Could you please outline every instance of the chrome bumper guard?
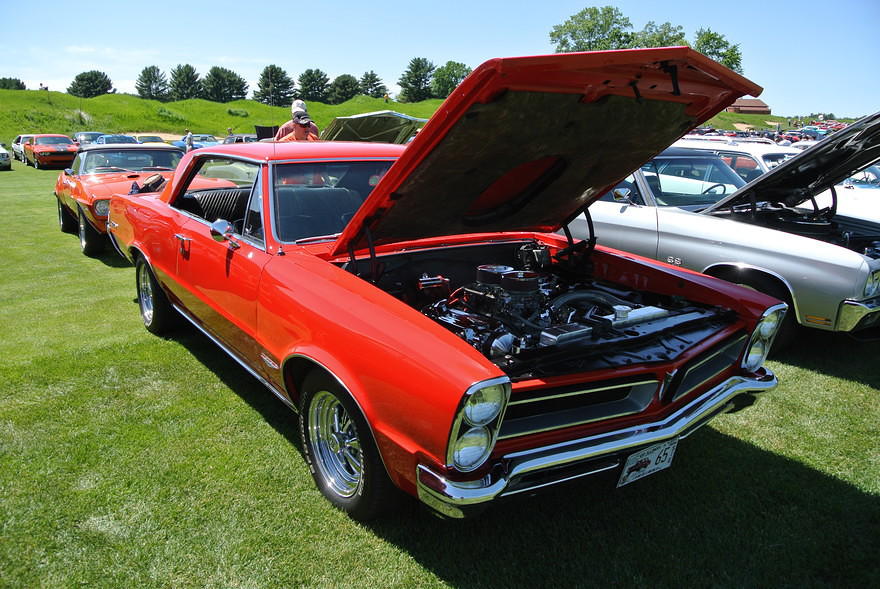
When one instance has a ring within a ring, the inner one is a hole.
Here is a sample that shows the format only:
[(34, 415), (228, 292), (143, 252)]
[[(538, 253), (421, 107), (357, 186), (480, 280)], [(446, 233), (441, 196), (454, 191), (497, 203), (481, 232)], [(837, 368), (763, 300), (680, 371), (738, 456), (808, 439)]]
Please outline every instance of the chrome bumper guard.
[(443, 515), (454, 518), (461, 518), (486, 506), (486, 502), (501, 497), (529, 491), (617, 468), (627, 455), (643, 447), (676, 437), (684, 438), (719, 414), (734, 408), (733, 400), (741, 395), (755, 394), (772, 390), (778, 384), (775, 375), (765, 368), (764, 374), (753, 378), (737, 376), (724, 381), (662, 420), (543, 447), (509, 454), (502, 457), (497, 468), (483, 478), (470, 481), (451, 481), (423, 465), (418, 465), (416, 474), (419, 499)]
[(838, 316), (837, 327), (838, 330), (847, 332), (880, 324), (880, 297), (876, 297), (872, 299), (861, 301), (845, 300), (841, 304)]

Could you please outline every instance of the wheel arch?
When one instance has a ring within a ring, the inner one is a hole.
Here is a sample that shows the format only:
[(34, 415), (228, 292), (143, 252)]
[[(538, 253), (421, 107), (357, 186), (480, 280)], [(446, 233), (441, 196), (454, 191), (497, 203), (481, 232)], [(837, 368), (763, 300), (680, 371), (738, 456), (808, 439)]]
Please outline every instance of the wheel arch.
[(742, 278), (749, 277), (760, 277), (770, 281), (787, 294), (787, 301), (792, 307), (796, 317), (800, 318), (797, 299), (794, 294), (794, 290), (786, 279), (775, 271), (753, 265), (741, 263), (726, 263), (717, 263), (709, 266), (702, 271), (705, 274), (731, 282), (738, 283), (742, 282)]
[(355, 405), (367, 426), (368, 432), (378, 453), (384, 469), (389, 478), (399, 486), (405, 479), (402, 474), (391, 468), (388, 456), (390, 440), (383, 436), (378, 436), (375, 425), (368, 415), (361, 400), (353, 392), (351, 387), (331, 368), (311, 355), (303, 353), (294, 353), (287, 357), (282, 364), (281, 369), (285, 391), (297, 412), (301, 411), (299, 405), (300, 393), (303, 383), (308, 376), (315, 372), (322, 373), (337, 383)]

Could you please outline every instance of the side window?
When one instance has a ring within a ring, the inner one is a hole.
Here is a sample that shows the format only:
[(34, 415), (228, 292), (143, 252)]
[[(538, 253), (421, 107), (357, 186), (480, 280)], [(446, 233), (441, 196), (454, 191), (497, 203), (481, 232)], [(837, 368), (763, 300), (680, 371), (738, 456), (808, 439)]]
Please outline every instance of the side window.
[(259, 173), (254, 184), (254, 188), (251, 195), (244, 218), (244, 226), (241, 235), (261, 245), (264, 241), (263, 220), (262, 212), (263, 208), (262, 177)]
[(221, 219), (237, 224), (237, 228), (241, 229), (250, 198), (252, 188), (258, 176), (260, 166), (255, 163), (214, 156), (207, 156), (197, 161), (195, 170), (186, 181), (183, 191), (173, 202), (173, 206), (209, 223)]

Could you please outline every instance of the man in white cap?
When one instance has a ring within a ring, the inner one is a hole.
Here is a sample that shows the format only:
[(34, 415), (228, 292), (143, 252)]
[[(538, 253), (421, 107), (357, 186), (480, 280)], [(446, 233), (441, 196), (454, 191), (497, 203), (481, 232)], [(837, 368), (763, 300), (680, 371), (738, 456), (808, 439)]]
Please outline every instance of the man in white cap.
[[(293, 101), (291, 108), (291, 120), (283, 124), (276, 133), (274, 139), (278, 141), (294, 132), (296, 125), (294, 121), (299, 113), (308, 116), (306, 105), (304, 101), (298, 99)], [(310, 124), (310, 133), (317, 137), (319, 136), (319, 129), (315, 123), (309, 118)]]

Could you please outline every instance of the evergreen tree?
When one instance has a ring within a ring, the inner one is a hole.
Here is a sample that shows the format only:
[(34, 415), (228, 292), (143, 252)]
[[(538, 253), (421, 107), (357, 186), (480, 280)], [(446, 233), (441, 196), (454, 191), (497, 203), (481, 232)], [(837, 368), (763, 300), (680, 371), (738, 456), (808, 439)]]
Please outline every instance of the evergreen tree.
[(431, 80), (435, 67), (430, 61), (425, 58), (412, 58), (409, 63), (408, 68), (400, 78), (398, 82), (401, 88), (401, 98), (403, 102), (418, 102), (427, 99), (431, 97)]
[(169, 86), (165, 75), (156, 65), (146, 67), (142, 70), (135, 84), (138, 95), (142, 98), (164, 101), (168, 100), (169, 94)]
[(297, 97), (307, 101), (327, 102), (329, 79), (325, 73), (319, 69), (306, 69), (298, 78), (299, 91)]
[(387, 87), (383, 84), (381, 80), (375, 72), (371, 70), (371, 71), (364, 73), (359, 81), (360, 89), (360, 93), (375, 98), (382, 98), (388, 91)]
[(466, 77), (471, 73), (472, 69), (460, 62), (449, 61), (434, 72), (431, 82), (431, 91), (434, 97), (439, 98), (446, 98), (461, 82)]
[(258, 88), (253, 95), (253, 99), (264, 104), (272, 106), (284, 106), (292, 103), (294, 92), (294, 83), (285, 70), (273, 64), (265, 67), (260, 76), (258, 83)]
[(246, 82), (241, 76), (230, 70), (223, 67), (213, 66), (206, 75), (203, 81), (203, 97), (208, 100), (224, 103), (246, 98), (248, 86)]
[(4, 77), (0, 79), (0, 89), (26, 90), (25, 84), (18, 78)]
[(348, 74), (343, 74), (334, 79), (330, 85), (328, 91), (328, 102), (331, 104), (340, 104), (352, 98), (360, 93), (360, 86), (357, 79), (353, 76)]
[(201, 97), (203, 92), (202, 87), (202, 83), (194, 67), (188, 64), (183, 64), (177, 66), (171, 70), (170, 89), (170, 98), (175, 101)]
[(89, 98), (113, 92), (111, 79), (103, 72), (92, 70), (77, 75), (67, 90), (68, 93), (74, 96), (85, 98)]

